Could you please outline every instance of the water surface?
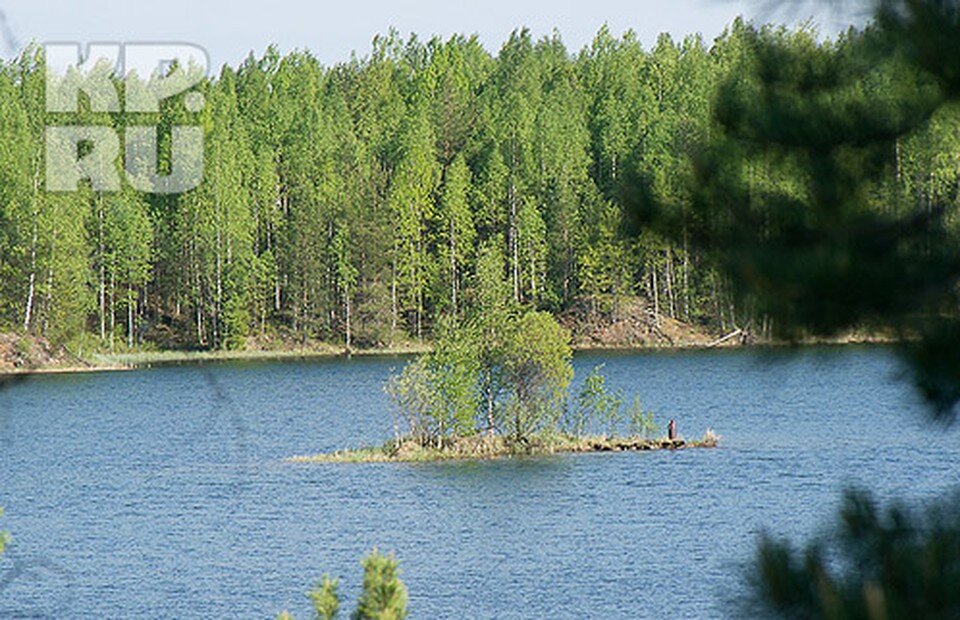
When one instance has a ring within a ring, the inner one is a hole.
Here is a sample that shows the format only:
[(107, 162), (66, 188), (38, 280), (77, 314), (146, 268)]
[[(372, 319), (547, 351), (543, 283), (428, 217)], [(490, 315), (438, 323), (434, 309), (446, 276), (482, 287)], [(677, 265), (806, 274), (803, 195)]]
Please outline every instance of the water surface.
[(306, 590), (325, 572), (339, 575), (348, 613), (362, 578), (358, 560), (373, 546), (399, 555), (414, 618), (552, 618), (723, 617), (743, 590), (742, 571), (762, 530), (803, 540), (828, 524), (845, 485), (865, 485), (883, 498), (931, 499), (960, 484), (960, 435), (928, 424), (893, 355), (883, 348), (846, 347), (782, 351), (689, 352), (665, 354), (580, 354), (574, 359), (579, 379), (602, 362), (611, 387), (639, 395), (662, 422), (675, 417), (682, 435), (699, 436), (708, 426), (724, 437), (717, 450), (577, 455), (477, 463), (407, 464), (288, 464), (284, 457), (382, 441), (392, 435), (393, 419), (381, 385), (400, 358), (232, 363), (157, 368), (132, 372), (36, 377), (0, 392), (0, 504), (8, 511), (1, 524), (16, 540), (0, 564), (0, 617), (271, 618), (284, 609), (309, 618)]

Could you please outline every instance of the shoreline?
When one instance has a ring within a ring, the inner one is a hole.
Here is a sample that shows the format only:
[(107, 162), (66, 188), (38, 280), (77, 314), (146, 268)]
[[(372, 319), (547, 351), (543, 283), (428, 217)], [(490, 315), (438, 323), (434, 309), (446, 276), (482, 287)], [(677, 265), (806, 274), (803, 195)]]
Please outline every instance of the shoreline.
[(710, 449), (719, 447), (720, 437), (708, 429), (701, 439), (692, 440), (630, 436), (595, 436), (575, 437), (566, 435), (534, 436), (521, 445), (503, 436), (480, 435), (450, 438), (449, 445), (442, 448), (426, 447), (411, 439), (391, 440), (378, 447), (374, 446), (340, 450), (330, 453), (286, 457), (283, 462), (302, 464), (316, 464), (347, 463), (358, 464), (381, 463), (415, 463), (461, 461), (483, 461), (556, 455), (623, 452), (673, 451), (691, 449)]
[(76, 363), (43, 365), (27, 367), (0, 368), (0, 378), (39, 375), (129, 371), (154, 367), (241, 361), (266, 361), (328, 359), (340, 357), (364, 357), (414, 355), (430, 350), (428, 345), (404, 345), (378, 349), (350, 350), (322, 344), (312, 348), (265, 350), (201, 350), (197, 351), (175, 350), (147, 351), (112, 354), (96, 353), (87, 358), (76, 357)]
[[(36, 375), (76, 374), (128, 371), (155, 367), (224, 362), (251, 361), (317, 360), (358, 357), (389, 357), (421, 354), (431, 349), (430, 343), (411, 344), (372, 349), (351, 349), (323, 344), (313, 347), (296, 349), (217, 351), (185, 351), (171, 350), (116, 354), (94, 354), (88, 359), (77, 358), (79, 363), (42, 365), (31, 367), (0, 368), (0, 379)], [(628, 345), (601, 345), (589, 343), (574, 344), (571, 348), (578, 353), (604, 352), (619, 353), (660, 353), (701, 351), (761, 350), (765, 349), (887, 345), (897, 342), (894, 338), (878, 336), (864, 337), (842, 337), (830, 339), (812, 339), (795, 342), (772, 341), (730, 345), (708, 346), (697, 343), (678, 343), (671, 345), (644, 346)]]

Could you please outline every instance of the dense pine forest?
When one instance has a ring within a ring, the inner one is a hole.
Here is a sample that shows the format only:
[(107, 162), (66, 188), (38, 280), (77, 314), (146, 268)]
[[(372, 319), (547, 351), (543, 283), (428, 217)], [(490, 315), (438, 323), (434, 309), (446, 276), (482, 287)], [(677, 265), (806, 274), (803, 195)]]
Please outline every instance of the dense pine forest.
[[(44, 190), (44, 78), (42, 50), (32, 47), (0, 71), (0, 331), (26, 332), (58, 342), (96, 339), (99, 347), (239, 348), (268, 340), (332, 342), (351, 347), (378, 347), (430, 337), (437, 321), (469, 314), (477, 307), (477, 258), (495, 253), (503, 266), (502, 285), (515, 302), (556, 314), (576, 308), (603, 313), (624, 297), (641, 296), (654, 314), (724, 330), (765, 324), (748, 300), (735, 299), (712, 259), (680, 235), (662, 235), (644, 221), (650, 204), (680, 224), (697, 215), (690, 207), (699, 158), (722, 134), (716, 120), (717, 89), (737, 77), (751, 57), (751, 26), (738, 20), (711, 44), (694, 35), (678, 43), (665, 34), (649, 46), (629, 32), (618, 38), (605, 28), (579, 53), (567, 51), (558, 34), (538, 40), (518, 29), (494, 56), (473, 37), (421, 40), (392, 33), (375, 39), (370, 53), (327, 68), (306, 51), (281, 56), (274, 48), (202, 83), (206, 106), (198, 113), (185, 112), (182, 96), (167, 101), (152, 121), (159, 124), (163, 159), (171, 125), (200, 124), (205, 130), (205, 181), (196, 189), (180, 195), (148, 195), (136, 191), (55, 193)], [(948, 106), (887, 153), (891, 185), (920, 205), (957, 203), (960, 178), (960, 114)], [(840, 55), (862, 32), (825, 42), (812, 31), (766, 28), (768, 35), (795, 48)], [(894, 68), (864, 67), (864, 80), (837, 107), (884, 99), (898, 77)], [(86, 112), (81, 121), (123, 128), (133, 116)], [(756, 184), (788, 182), (768, 177), (783, 166), (755, 164)]]

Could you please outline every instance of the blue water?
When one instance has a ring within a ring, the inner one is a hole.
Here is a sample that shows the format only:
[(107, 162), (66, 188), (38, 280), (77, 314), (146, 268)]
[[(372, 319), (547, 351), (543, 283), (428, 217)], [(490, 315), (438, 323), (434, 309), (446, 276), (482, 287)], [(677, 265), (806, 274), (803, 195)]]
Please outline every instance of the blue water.
[(846, 347), (773, 352), (752, 351), (577, 355), (578, 378), (602, 362), (611, 387), (639, 395), (662, 422), (675, 417), (682, 435), (698, 436), (710, 426), (724, 438), (719, 450), (579, 455), (476, 463), (344, 465), (289, 464), (283, 458), (381, 441), (392, 436), (393, 419), (381, 386), (398, 358), (217, 364), (158, 368), (133, 372), (37, 377), (0, 391), (0, 504), (7, 512), (0, 525), (15, 537), (0, 564), (0, 617), (272, 618), (283, 609), (310, 618), (306, 590), (325, 572), (340, 576), (347, 613), (360, 587), (360, 558), (373, 547), (398, 554), (414, 618), (557, 618), (724, 617), (744, 591), (743, 571), (763, 530), (801, 541), (828, 526), (845, 485), (864, 484), (882, 498), (930, 499), (960, 484), (960, 433), (929, 425), (894, 356), (887, 349)]

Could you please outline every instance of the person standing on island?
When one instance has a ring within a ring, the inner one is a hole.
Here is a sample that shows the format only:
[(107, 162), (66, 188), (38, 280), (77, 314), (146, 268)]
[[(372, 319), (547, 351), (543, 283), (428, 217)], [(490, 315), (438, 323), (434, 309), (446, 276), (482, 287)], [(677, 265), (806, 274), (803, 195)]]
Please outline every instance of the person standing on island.
[(672, 441), (676, 440), (677, 435), (676, 432), (676, 425), (675, 420), (671, 419), (668, 425), (668, 439)]

